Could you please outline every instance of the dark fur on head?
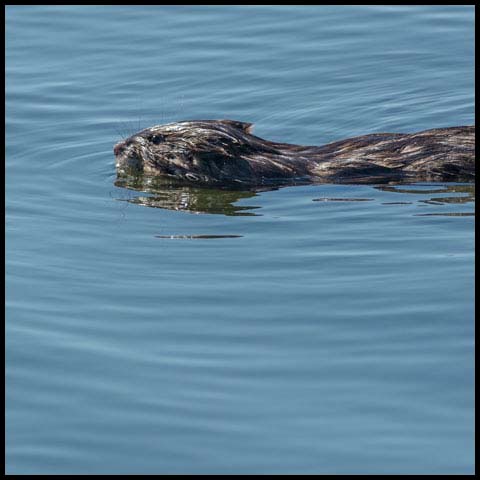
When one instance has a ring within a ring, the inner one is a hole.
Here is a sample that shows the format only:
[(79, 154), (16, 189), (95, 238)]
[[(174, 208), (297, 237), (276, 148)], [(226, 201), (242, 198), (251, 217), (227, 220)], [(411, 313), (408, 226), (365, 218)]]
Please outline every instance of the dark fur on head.
[(122, 142), (115, 145), (116, 165), (118, 169), (130, 174), (141, 173), (145, 175), (163, 176), (195, 182), (208, 183), (225, 183), (236, 179), (241, 182), (250, 183), (257, 173), (246, 158), (252, 158), (267, 154), (274, 155), (279, 153), (266, 142), (251, 134), (252, 124), (229, 120), (188, 121), (156, 126), (143, 130)]

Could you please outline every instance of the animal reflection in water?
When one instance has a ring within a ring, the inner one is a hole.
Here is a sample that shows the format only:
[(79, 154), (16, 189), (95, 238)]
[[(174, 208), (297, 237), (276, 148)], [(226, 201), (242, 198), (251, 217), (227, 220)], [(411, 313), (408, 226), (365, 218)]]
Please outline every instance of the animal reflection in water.
[(239, 201), (257, 196), (257, 191), (247, 191), (192, 187), (177, 185), (157, 179), (137, 178), (120, 178), (116, 180), (115, 186), (151, 194), (147, 196), (137, 196), (125, 199), (127, 202), (148, 207), (191, 212), (196, 213), (221, 214), (229, 216), (253, 216), (257, 214), (252, 211), (261, 207), (250, 205), (234, 205)]
[[(265, 187), (247, 190), (240, 190), (198, 187), (180, 185), (160, 179), (139, 176), (117, 178), (115, 186), (149, 194), (118, 199), (134, 204), (157, 208), (195, 213), (218, 214), (230, 216), (252, 216), (259, 215), (259, 205), (255, 205), (254, 199), (262, 192), (279, 189), (276, 187)], [(381, 191), (402, 194), (400, 200), (382, 201), (381, 205), (410, 205), (414, 203), (423, 205), (442, 206), (454, 204), (474, 205), (475, 197), (475, 184), (454, 185), (453, 184), (415, 185), (403, 184), (377, 185), (371, 187)], [(315, 195), (313, 201), (323, 203), (373, 203), (374, 198), (354, 197), (343, 198), (335, 197), (319, 197)], [(462, 212), (433, 212), (417, 214), (422, 215), (469, 216), (474, 215), (474, 211)], [(247, 198), (253, 200), (246, 203)], [(242, 205), (236, 205), (240, 200)]]

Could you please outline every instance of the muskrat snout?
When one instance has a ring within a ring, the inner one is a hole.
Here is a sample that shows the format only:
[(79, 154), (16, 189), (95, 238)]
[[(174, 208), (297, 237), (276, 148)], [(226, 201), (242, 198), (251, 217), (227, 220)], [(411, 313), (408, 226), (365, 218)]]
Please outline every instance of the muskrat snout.
[(142, 172), (144, 167), (143, 160), (134, 152), (129, 151), (129, 146), (130, 148), (132, 142), (125, 140), (127, 141), (122, 141), (115, 144), (113, 150), (116, 160), (116, 167), (122, 170), (123, 173), (127, 172), (129, 173), (136, 174)]
[(115, 143), (113, 150), (115, 156), (119, 156), (120, 155), (125, 151), (126, 147), (126, 146), (125, 142), (120, 142), (116, 144)]

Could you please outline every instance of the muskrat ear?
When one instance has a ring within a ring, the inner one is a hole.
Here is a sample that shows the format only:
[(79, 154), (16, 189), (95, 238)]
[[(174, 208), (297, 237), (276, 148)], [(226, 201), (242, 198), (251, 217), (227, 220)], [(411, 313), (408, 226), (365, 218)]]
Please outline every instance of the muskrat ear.
[(221, 120), (219, 121), (223, 123), (234, 127), (244, 131), (244, 132), (249, 134), (253, 132), (253, 130), (254, 124), (252, 123), (243, 122), (231, 120)]

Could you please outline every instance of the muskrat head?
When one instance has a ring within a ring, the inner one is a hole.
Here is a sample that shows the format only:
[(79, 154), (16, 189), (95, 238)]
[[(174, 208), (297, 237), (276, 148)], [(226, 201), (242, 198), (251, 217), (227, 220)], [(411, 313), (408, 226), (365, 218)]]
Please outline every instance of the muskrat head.
[(250, 182), (257, 176), (250, 159), (259, 155), (277, 152), (263, 140), (251, 134), (252, 124), (228, 120), (207, 120), (205, 121), (188, 121), (156, 126), (141, 131), (114, 146), (117, 170), (121, 174), (157, 176), (189, 182), (204, 183)]

